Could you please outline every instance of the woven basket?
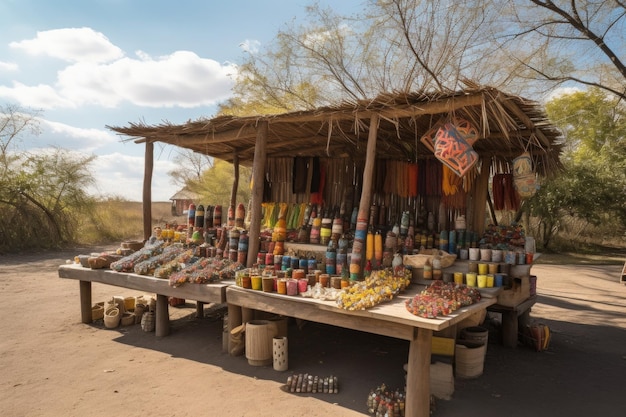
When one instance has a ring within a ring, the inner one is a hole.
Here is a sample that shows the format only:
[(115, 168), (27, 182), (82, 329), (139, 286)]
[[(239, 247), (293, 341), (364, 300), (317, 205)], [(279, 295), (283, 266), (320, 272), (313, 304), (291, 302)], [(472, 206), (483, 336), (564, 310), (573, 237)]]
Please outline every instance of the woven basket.
[(134, 251), (138, 251), (144, 247), (144, 243), (141, 241), (132, 240), (134, 241), (125, 241), (121, 243), (121, 247), (126, 249), (130, 249)]
[(120, 314), (119, 309), (114, 307), (115, 308), (109, 308), (105, 311), (104, 316), (104, 323), (106, 328), (110, 328), (110, 329), (118, 327), (118, 326), (120, 322)]
[(144, 313), (141, 320), (141, 327), (143, 331), (147, 332), (151, 332), (155, 330), (155, 313), (152, 311), (147, 311), (149, 312), (144, 312)]
[(98, 303), (93, 306), (92, 309), (92, 321), (98, 320), (104, 318), (104, 303), (102, 302), (103, 303)]
[(135, 324), (135, 314), (130, 312), (124, 312), (121, 318), (121, 325), (124, 326), (128, 326), (134, 324)]
[(439, 256), (441, 263), (441, 268), (446, 268), (452, 266), (456, 260), (456, 254), (450, 254), (444, 251), (433, 249), (414, 255), (404, 255), (403, 260), (403, 265), (415, 268), (422, 268), (426, 265), (432, 265), (432, 261), (435, 256)]

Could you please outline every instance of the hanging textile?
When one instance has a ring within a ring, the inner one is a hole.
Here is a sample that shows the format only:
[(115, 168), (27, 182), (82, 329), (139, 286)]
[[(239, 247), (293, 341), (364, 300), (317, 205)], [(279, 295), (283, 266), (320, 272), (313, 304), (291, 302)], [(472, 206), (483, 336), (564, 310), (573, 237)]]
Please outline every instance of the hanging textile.
[(309, 158), (301, 157), (295, 157), (293, 163), (292, 176), (293, 174), (292, 187), (292, 193), (306, 193), (308, 162)]
[(521, 198), (529, 198), (535, 195), (538, 188), (536, 175), (532, 166), (532, 160), (528, 152), (525, 152), (513, 160), (513, 180), (514, 186)]
[(465, 140), (461, 134), (452, 123), (447, 123), (438, 130), (435, 139), (435, 157), (445, 164), (457, 175), (462, 177), (475, 165), (478, 160), (478, 155), (473, 149), (471, 145)]
[[(313, 189), (313, 180), (311, 186), (311, 195), (310, 202), (313, 204), (324, 204), (324, 195), (323, 195), (325, 187), (326, 173), (326, 164), (321, 162), (317, 157), (317, 161), (319, 169), (319, 180), (315, 182), (317, 183), (317, 187)], [(314, 171), (315, 169), (315, 162), (314, 164)]]

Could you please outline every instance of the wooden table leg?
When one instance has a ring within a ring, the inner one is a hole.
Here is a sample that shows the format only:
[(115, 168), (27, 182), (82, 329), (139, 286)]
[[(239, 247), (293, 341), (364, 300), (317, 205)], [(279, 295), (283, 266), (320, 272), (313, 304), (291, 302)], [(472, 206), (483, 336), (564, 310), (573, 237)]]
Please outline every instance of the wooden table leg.
[(82, 323), (90, 324), (93, 321), (92, 316), (92, 302), (91, 281), (79, 281), (80, 302), (81, 314), (81, 319)]
[(196, 304), (196, 318), (204, 318), (204, 303), (199, 301), (197, 301)]
[(242, 323), (242, 308), (239, 306), (231, 304), (228, 304), (228, 334), (226, 335), (228, 338), (228, 352), (230, 353), (233, 348), (233, 344), (230, 336), (232, 330), (236, 327), (240, 326)]
[(168, 297), (164, 295), (157, 294), (156, 307), (156, 316), (155, 333), (157, 337), (166, 336), (169, 334), (169, 318), (168, 301)]
[(432, 330), (420, 328), (415, 330), (416, 334), (414, 338), (410, 343), (407, 370), (407, 388), (405, 415), (407, 417), (428, 417), (430, 414), (430, 368), (431, 354)]
[(502, 313), (502, 342), (505, 347), (516, 347), (518, 340), (518, 317), (516, 311), (508, 311)]
[(246, 323), (255, 319), (255, 310), (253, 309), (243, 307), (241, 308), (242, 314), (242, 323)]

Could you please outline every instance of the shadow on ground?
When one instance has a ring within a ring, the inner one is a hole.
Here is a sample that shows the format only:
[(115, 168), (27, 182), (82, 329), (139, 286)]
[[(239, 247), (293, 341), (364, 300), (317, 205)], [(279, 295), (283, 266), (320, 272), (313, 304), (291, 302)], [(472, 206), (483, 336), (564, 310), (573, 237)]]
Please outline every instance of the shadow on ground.
[[(626, 378), (626, 331), (620, 328), (569, 323), (564, 316), (563, 321), (537, 319), (551, 328), (553, 335), (549, 349), (543, 352), (537, 352), (526, 346), (521, 345), (514, 349), (504, 347), (498, 343), (500, 336), (497, 322), (488, 321), (484, 325), (489, 328), (489, 343), (482, 376), (472, 379), (455, 379), (455, 390), (452, 400), (437, 400), (434, 414), (439, 416), (522, 417), (601, 415), (605, 417), (622, 416), (626, 407), (624, 389)], [(219, 367), (227, 371), (257, 379), (272, 380), (284, 385), (289, 375), (303, 373), (321, 376), (338, 376), (340, 389), (338, 394), (291, 394), (303, 396), (309, 395), (366, 414), (366, 398), (370, 390), (384, 383), (391, 388), (404, 387), (404, 373), (402, 366), (407, 362), (408, 342), (400, 340), (307, 321), (301, 330), (291, 318), (288, 329), (289, 371), (283, 372), (275, 371), (272, 366), (250, 366), (244, 356), (233, 357), (222, 351), (222, 315), (226, 310), (217, 309), (202, 319), (195, 318), (195, 305), (189, 302), (183, 309), (190, 313), (171, 322), (171, 334), (164, 338), (156, 338), (153, 333), (143, 332), (139, 325), (118, 329), (120, 335), (116, 340), (120, 343), (159, 351), (169, 355)], [(546, 299), (567, 308), (567, 301)], [(183, 345), (179, 342), (183, 337), (187, 342)], [(193, 332), (193, 338), (183, 336)], [(93, 326), (103, 326), (100, 321)]]

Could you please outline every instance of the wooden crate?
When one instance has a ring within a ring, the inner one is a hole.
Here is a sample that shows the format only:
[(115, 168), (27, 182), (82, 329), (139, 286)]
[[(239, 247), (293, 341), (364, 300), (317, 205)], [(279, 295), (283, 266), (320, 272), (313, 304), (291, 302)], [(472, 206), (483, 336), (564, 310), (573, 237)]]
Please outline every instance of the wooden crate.
[(498, 304), (503, 306), (512, 307), (517, 305), (530, 297), (530, 278), (531, 277), (527, 276), (522, 277), (512, 278), (512, 287), (509, 289), (504, 289), (498, 296)]
[(433, 355), (454, 356), (455, 342), (454, 338), (432, 336), (431, 349)]

